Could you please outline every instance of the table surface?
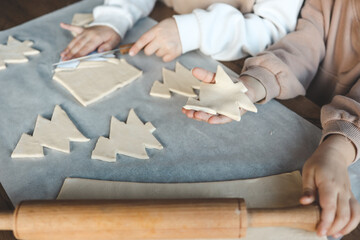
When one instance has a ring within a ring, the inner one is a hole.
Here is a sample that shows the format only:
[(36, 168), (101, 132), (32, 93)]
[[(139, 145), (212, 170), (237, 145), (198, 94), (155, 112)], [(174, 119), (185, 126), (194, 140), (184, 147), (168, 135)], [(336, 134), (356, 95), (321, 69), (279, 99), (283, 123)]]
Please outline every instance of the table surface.
[[(30, 1), (24, 0), (3, 0), (2, 3), (3, 7), (0, 10), (0, 30), (4, 30), (13, 27), (50, 12), (78, 1), (78, 0), (51, 1), (39, 0)], [(300, 96), (294, 99), (282, 101), (280, 102), (287, 107), (320, 128), (320, 108), (305, 97)], [(155, 8), (149, 17), (159, 21), (174, 14), (173, 10), (160, 3), (157, 3)], [(0, 210), (6, 210), (13, 209), (12, 203), (1, 185), (0, 186)], [(223, 62), (224, 64), (235, 72), (239, 73), (241, 71), (244, 59), (230, 62)], [(360, 225), (358, 229), (343, 239), (350, 240), (360, 239)], [(14, 239), (11, 233), (7, 232), (0, 232), (0, 239)], [(32, 6), (37, 6), (36, 8)]]

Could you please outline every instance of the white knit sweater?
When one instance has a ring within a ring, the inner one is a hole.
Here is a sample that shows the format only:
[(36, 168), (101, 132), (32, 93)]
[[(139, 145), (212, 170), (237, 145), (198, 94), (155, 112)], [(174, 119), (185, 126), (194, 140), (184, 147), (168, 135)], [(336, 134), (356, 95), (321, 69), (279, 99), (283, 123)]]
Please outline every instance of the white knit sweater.
[[(175, 15), (174, 17), (176, 21), (181, 41), (183, 53), (198, 49), (205, 54), (210, 56), (218, 60), (233, 60), (241, 58), (248, 55), (255, 55), (284, 36), (295, 28), (299, 11), (304, 0), (255, 0), (252, 13), (244, 13), (230, 5), (221, 2), (212, 4), (206, 9), (194, 9), (191, 14)], [(90, 25), (105, 25), (111, 27), (123, 38), (128, 30), (141, 18), (149, 15), (153, 8), (156, 0), (105, 0), (104, 5), (99, 6), (94, 9), (94, 15), (95, 21)], [(174, 4), (180, 4), (187, 1), (173, 0)]]

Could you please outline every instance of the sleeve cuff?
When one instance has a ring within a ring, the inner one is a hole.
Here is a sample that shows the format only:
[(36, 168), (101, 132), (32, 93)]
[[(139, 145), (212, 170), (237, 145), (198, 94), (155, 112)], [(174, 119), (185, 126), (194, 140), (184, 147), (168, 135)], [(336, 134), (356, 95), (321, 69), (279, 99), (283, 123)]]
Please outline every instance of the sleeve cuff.
[(174, 15), (173, 18), (175, 19), (178, 29), (181, 42), (182, 46), (182, 53), (185, 53), (194, 50), (198, 49), (200, 46), (200, 29), (197, 17), (194, 14), (190, 13), (192, 14), (178, 15)]
[(338, 134), (342, 135), (346, 137), (355, 145), (356, 151), (356, 155), (355, 160), (354, 162), (358, 160), (360, 157), (359, 148), (360, 150), (360, 129), (353, 124), (347, 121), (337, 120), (333, 120), (335, 121), (330, 121), (324, 124), (323, 127), (323, 135), (321, 139), (321, 142), (328, 136), (332, 134)]
[(241, 74), (240, 77), (245, 75), (248, 76), (252, 77), (256, 79), (261, 83), (262, 83), (266, 91), (266, 95), (264, 99), (258, 102), (259, 103), (266, 103), (272, 99), (280, 95), (280, 87), (275, 76), (269, 71), (266, 69), (261, 67), (257, 67), (255, 68), (251, 68)]

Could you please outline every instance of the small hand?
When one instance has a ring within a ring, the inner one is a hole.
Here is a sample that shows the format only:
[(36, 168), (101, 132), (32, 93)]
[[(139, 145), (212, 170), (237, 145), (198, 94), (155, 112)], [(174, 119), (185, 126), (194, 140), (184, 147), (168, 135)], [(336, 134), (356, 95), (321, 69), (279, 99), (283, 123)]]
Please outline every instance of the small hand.
[(120, 42), (121, 38), (112, 28), (105, 26), (95, 26), (87, 28), (80, 27), (62, 23), (60, 25), (62, 28), (76, 33), (77, 35), (69, 44), (65, 50), (60, 54), (63, 60), (68, 60), (79, 57), (84, 56), (97, 49), (99, 53), (100, 52), (108, 51), (116, 47)]
[[(214, 115), (200, 111), (188, 110), (183, 108), (182, 111), (187, 117), (200, 121), (208, 122), (210, 124), (224, 124), (232, 121), (232, 119), (226, 116), (222, 115)], [(255, 102), (260, 100), (265, 97), (265, 90), (262, 84), (257, 80), (249, 76), (245, 76), (241, 78), (242, 83), (246, 86), (248, 90), (246, 93), (251, 101)], [(216, 74), (201, 68), (194, 68), (192, 71), (193, 76), (205, 83), (211, 84), (215, 84), (215, 76)], [(240, 108), (240, 114), (242, 115), (246, 113), (246, 111)]]
[(350, 182), (347, 169), (355, 156), (355, 151), (352, 143), (345, 140), (343, 136), (339, 135), (331, 135), (322, 143), (315, 152), (306, 162), (303, 168), (303, 195), (300, 200), (300, 204), (308, 205), (315, 201), (317, 193), (319, 196), (319, 203), (322, 210), (320, 220), (320, 222), (317, 227), (317, 232), (319, 236), (330, 235), (337, 238), (349, 233), (356, 228), (360, 221), (360, 207), (351, 190)]
[(175, 20), (172, 18), (167, 18), (156, 25), (147, 32), (141, 36), (130, 50), (129, 52), (130, 56), (135, 56), (140, 50), (144, 48), (145, 54), (149, 56), (155, 53), (157, 56), (162, 58), (164, 62), (169, 62), (182, 54), (182, 48), (179, 34)]

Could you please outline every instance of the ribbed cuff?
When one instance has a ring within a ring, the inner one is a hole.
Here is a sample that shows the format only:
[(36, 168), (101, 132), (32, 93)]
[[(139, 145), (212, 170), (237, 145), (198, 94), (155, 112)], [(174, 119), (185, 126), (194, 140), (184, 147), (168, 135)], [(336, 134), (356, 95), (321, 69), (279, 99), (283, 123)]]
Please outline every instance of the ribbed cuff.
[(264, 99), (258, 102), (259, 103), (266, 103), (272, 99), (280, 95), (280, 87), (276, 79), (276, 78), (271, 72), (264, 68), (260, 67), (254, 67), (256, 68), (251, 68), (241, 74), (240, 77), (241, 79), (241, 76), (248, 76), (252, 77), (256, 79), (263, 84), (264, 87), (266, 91), (266, 95)]
[(198, 20), (195, 14), (191, 13), (191, 14), (178, 15), (174, 15), (173, 18), (175, 19), (178, 29), (181, 42), (182, 46), (182, 53), (185, 53), (194, 50), (198, 49), (200, 46), (200, 29), (199, 25)]
[(357, 161), (358, 160), (360, 156), (359, 152), (360, 146), (360, 129), (356, 126), (350, 122), (341, 120), (334, 120), (328, 122), (323, 125), (323, 135), (321, 139), (321, 143), (328, 136), (332, 134), (338, 134), (342, 135), (346, 137), (355, 145), (356, 149), (356, 154), (355, 161)]

